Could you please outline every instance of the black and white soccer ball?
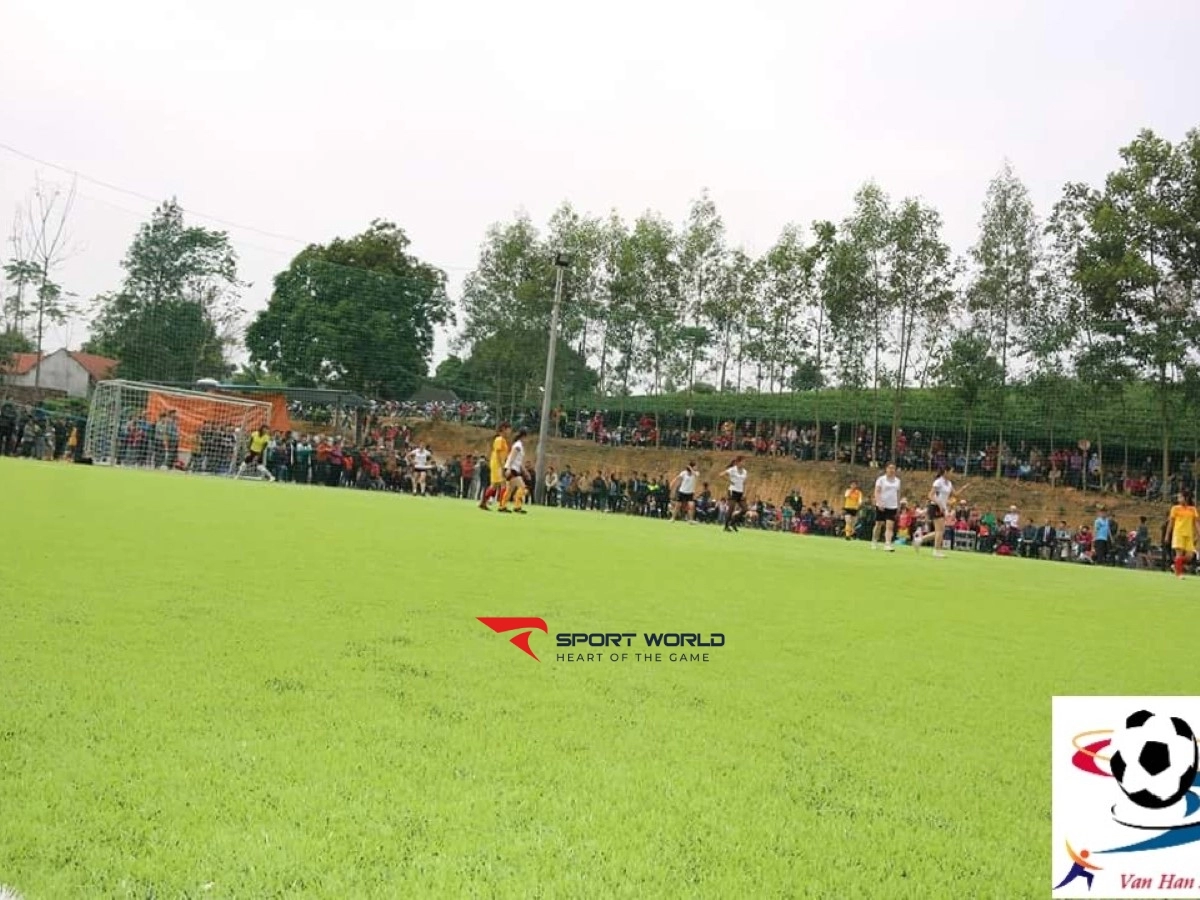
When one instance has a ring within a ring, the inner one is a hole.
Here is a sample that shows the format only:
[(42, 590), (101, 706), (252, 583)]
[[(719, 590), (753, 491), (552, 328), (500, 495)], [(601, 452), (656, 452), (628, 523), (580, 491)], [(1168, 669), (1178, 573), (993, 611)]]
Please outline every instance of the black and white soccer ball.
[(1184, 797), (1192, 786), (1196, 776), (1198, 763), (1198, 748), (1195, 735), (1187, 722), (1177, 717), (1162, 716), (1143, 710), (1134, 713), (1127, 718), (1124, 729), (1116, 733), (1110, 746), (1110, 770), (1121, 789), (1132, 802), (1143, 808), (1162, 809), (1170, 806)]

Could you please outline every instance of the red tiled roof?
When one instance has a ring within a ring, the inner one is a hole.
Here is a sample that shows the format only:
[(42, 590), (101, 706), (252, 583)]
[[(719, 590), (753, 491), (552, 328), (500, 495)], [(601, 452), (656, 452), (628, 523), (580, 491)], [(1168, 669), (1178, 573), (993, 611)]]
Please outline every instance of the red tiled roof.
[(69, 355), (85, 369), (93, 380), (100, 381), (111, 378), (118, 364), (117, 360), (96, 355), (79, 352), (69, 352)]
[[(118, 364), (118, 360), (87, 353), (67, 351), (68, 355), (87, 371), (90, 378), (96, 381), (112, 378)], [(18, 353), (11, 355), (2, 367), (4, 374), (18, 376), (27, 374), (33, 370), (38, 362), (38, 353)], [(44, 354), (42, 358), (48, 358), (51, 354)]]
[(5, 366), (6, 374), (15, 375), (23, 375), (28, 373), (33, 370), (38, 361), (38, 354), (34, 353), (17, 353), (11, 355), (7, 361)]

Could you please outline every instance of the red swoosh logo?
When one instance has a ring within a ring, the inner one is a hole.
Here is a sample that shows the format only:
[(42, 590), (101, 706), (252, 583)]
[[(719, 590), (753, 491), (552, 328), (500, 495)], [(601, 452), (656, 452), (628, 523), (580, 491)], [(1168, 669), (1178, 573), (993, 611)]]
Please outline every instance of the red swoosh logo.
[(497, 633), (501, 633), (521, 629), (521, 633), (514, 636), (510, 642), (537, 661), (540, 661), (529, 645), (529, 640), (532, 632), (527, 629), (536, 629), (548, 634), (548, 626), (542, 618), (534, 617), (477, 617), (478, 620)]
[(1109, 773), (1100, 769), (1095, 760), (1094, 755), (1111, 743), (1111, 739), (1103, 739), (1088, 745), (1073, 755), (1071, 762), (1078, 769), (1085, 772), (1106, 777), (1111, 777)]

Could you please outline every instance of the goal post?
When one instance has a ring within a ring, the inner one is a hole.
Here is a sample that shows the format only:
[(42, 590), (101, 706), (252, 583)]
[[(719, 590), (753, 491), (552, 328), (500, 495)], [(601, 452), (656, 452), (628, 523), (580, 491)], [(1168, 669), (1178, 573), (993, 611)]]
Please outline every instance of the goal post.
[(206, 474), (234, 475), (239, 459), (246, 451), (250, 433), (263, 425), (270, 426), (272, 404), (244, 398), (117, 379), (98, 383), (92, 395), (84, 442), (84, 455), (99, 464), (154, 468), (177, 469)]

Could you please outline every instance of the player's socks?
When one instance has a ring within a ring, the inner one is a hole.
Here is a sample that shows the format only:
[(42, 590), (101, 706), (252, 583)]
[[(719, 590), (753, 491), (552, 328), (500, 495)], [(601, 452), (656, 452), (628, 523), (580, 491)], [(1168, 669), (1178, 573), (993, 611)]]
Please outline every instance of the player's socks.
[(507, 484), (500, 489), (499, 496), (499, 509), (507, 512), (507, 506), (509, 498), (509, 489)]
[(516, 490), (514, 500), (514, 511), (523, 512), (523, 505), (526, 494), (526, 489), (522, 486)]
[(1185, 561), (1183, 556), (1176, 556), (1174, 562), (1174, 570), (1177, 577), (1182, 577), (1184, 570)]

